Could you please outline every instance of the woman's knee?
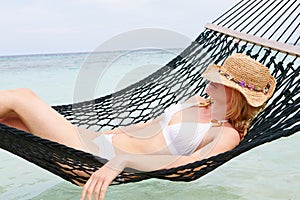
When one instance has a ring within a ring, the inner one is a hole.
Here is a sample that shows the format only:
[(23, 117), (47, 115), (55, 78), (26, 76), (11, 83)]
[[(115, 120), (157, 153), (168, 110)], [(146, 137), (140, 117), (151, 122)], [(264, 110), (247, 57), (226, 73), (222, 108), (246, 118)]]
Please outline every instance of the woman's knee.
[(18, 95), (25, 96), (31, 96), (35, 97), (36, 95), (31, 89), (27, 88), (21, 88), (13, 90), (14, 93)]
[(17, 100), (24, 101), (29, 100), (33, 100), (34, 98), (38, 98), (36, 94), (30, 89), (26, 88), (20, 88), (12, 91), (14, 96), (15, 96), (16, 101)]
[(21, 89), (9, 90), (2, 90), (0, 93), (0, 118), (5, 118), (11, 116), (15, 116), (19, 114), (20, 109), (20, 107), (22, 111), (24, 109), (24, 105), (28, 105), (32, 107), (35, 106), (35, 103), (38, 98), (32, 90), (25, 88), (19, 88)]
[(27, 103), (31, 101), (36, 98), (37, 98), (37, 95), (31, 90), (27, 88), (21, 88), (17, 89), (8, 91), (9, 93), (9, 102), (11, 107), (13, 108), (21, 103)]

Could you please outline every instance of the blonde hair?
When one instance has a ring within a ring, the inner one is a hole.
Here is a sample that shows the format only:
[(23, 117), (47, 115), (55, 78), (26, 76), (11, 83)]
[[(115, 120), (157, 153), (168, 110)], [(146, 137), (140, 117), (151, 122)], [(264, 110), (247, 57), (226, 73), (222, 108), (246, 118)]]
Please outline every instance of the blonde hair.
[(230, 101), (230, 106), (227, 111), (226, 118), (233, 127), (234, 128), (239, 132), (241, 140), (244, 138), (247, 133), (248, 129), (251, 124), (251, 123), (258, 113), (262, 111), (265, 107), (265, 102), (262, 106), (256, 107), (254, 107), (247, 103), (247, 102), (245, 98), (238, 90), (232, 88), (231, 93)]

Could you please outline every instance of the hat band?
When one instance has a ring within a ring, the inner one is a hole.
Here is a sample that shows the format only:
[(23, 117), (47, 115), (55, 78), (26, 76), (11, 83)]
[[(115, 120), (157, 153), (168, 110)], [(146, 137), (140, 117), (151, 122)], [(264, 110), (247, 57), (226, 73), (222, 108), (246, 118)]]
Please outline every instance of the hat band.
[(262, 88), (258, 86), (252, 85), (254, 84), (249, 84), (247, 83), (243, 80), (240, 81), (235, 79), (230, 75), (226, 73), (219, 69), (219, 71), (218, 69), (219, 74), (223, 76), (229, 80), (234, 82), (239, 85), (243, 88), (249, 88), (247, 89), (252, 90), (258, 92), (263, 92), (264, 94), (268, 94), (267, 93), (270, 88), (270, 83), (267, 84), (265, 88)]

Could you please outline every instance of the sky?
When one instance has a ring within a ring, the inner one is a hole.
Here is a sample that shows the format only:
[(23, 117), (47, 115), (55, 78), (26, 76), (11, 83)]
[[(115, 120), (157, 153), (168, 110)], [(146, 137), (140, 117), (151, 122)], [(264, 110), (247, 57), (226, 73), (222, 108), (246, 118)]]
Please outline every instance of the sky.
[(1, 2), (0, 11), (1, 26), (0, 27), (0, 55), (11, 55), (56, 53), (79, 52), (88, 52), (93, 51), (102, 44), (119, 35), (129, 32), (139, 30), (164, 30), (176, 33), (192, 40), (196, 38), (200, 32), (204, 31), (204, 26), (207, 22), (211, 22), (240, 0), (25, 0), (10, 0)]

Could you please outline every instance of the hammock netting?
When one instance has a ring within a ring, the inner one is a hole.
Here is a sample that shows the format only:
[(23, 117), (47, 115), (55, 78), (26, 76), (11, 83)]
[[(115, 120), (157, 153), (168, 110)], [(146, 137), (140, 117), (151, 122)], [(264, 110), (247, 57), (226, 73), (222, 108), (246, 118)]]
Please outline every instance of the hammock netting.
[[(300, 129), (299, 118), (300, 97), (299, 76), (299, 45), (300, 33), (299, 26), (300, 0), (283, 0), (279, 1), (267, 0), (242, 0), (213, 22), (214, 27), (220, 27), (224, 30), (229, 30), (243, 34), (240, 36), (207, 28), (180, 54), (163, 67), (146, 78), (115, 93), (88, 101), (66, 105), (52, 106), (56, 110), (72, 123), (76, 125), (95, 130), (112, 129), (118, 127), (140, 122), (145, 122), (158, 116), (170, 105), (186, 99), (195, 94), (205, 96), (204, 88), (207, 82), (201, 78), (201, 74), (210, 63), (220, 64), (230, 55), (234, 53), (244, 53), (264, 64), (270, 69), (272, 74), (277, 80), (277, 85), (275, 94), (268, 102), (266, 109), (255, 119), (248, 133), (238, 146), (232, 150), (209, 158), (186, 165), (170, 169), (147, 172), (141, 172), (130, 169), (126, 169), (116, 178), (112, 184), (117, 184), (140, 181), (152, 178), (164, 179), (174, 181), (192, 181), (210, 172), (238, 155), (262, 144), (297, 133)], [(84, 184), (92, 173), (105, 164), (107, 160), (95, 156), (48, 140), (43, 139), (26, 132), (0, 124), (0, 147), (29, 161), (75, 184), (80, 185)], [(264, 41), (272, 41), (272, 46), (267, 43), (257, 43), (243, 36), (251, 36), (264, 39)]]

